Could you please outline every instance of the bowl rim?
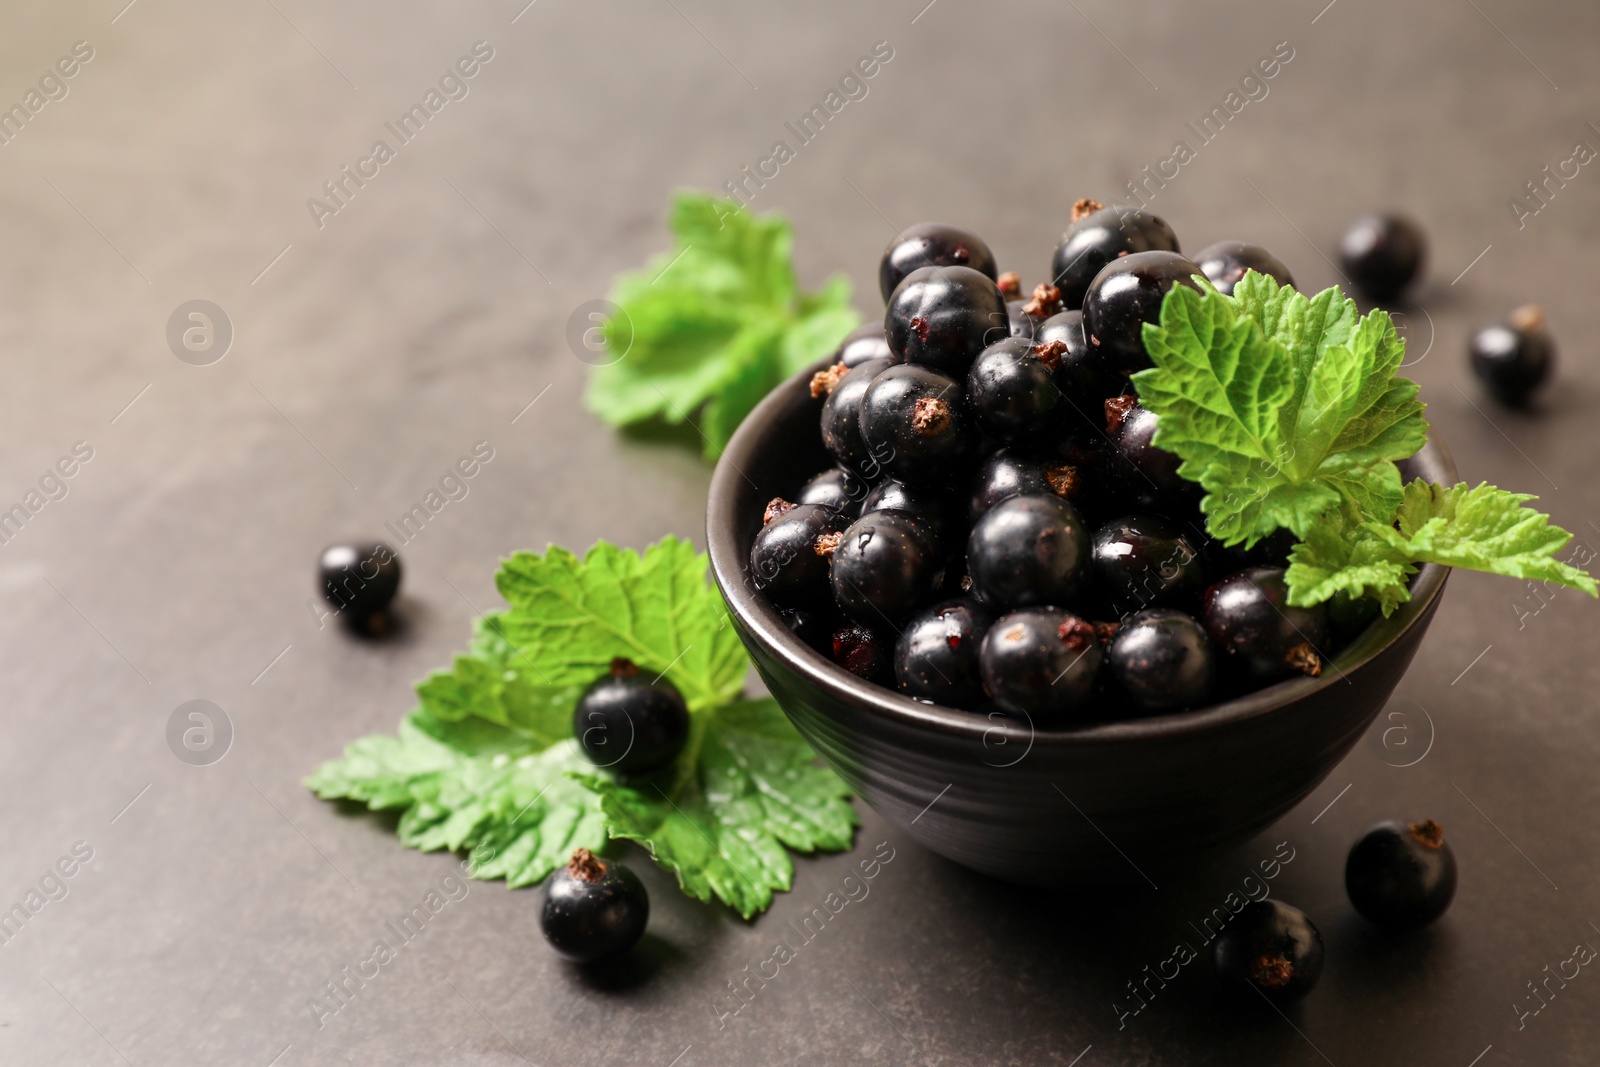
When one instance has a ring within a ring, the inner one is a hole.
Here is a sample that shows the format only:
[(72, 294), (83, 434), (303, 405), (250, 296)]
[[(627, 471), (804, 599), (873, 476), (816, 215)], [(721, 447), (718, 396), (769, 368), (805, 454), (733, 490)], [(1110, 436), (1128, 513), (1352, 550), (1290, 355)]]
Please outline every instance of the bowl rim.
[[(1265, 716), (1338, 684), (1351, 684), (1348, 676), (1379, 656), (1426, 619), (1445, 584), (1450, 567), (1424, 563), (1411, 586), (1412, 598), (1392, 616), (1376, 620), (1344, 653), (1359, 652), (1347, 659), (1339, 655), (1320, 676), (1288, 679), (1244, 695), (1195, 710), (1063, 728), (1037, 729), (1009, 718), (925, 703), (856, 676), (816, 653), (783, 624), (777, 610), (743, 581), (748, 546), (738, 544), (739, 515), (734, 510), (740, 486), (781, 413), (799, 401), (810, 401), (810, 376), (832, 363), (831, 357), (817, 362), (778, 385), (745, 418), (716, 462), (709, 489), (705, 526), (712, 576), (740, 630), (772, 651), (796, 675), (843, 704), (864, 708), (902, 726), (980, 741), (1015, 740), (1043, 747), (1177, 739)], [(1428, 441), (1417, 454), (1453, 483), (1459, 478), (1448, 449), (1433, 436), (1431, 425)]]

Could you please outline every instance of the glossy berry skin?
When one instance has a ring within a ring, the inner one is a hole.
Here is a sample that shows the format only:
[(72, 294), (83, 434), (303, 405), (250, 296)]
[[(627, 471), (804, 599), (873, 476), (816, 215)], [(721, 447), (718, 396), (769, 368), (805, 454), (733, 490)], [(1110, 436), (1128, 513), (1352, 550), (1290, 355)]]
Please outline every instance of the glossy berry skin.
[(1249, 1002), (1259, 1000), (1258, 993), (1278, 1006), (1301, 998), (1315, 986), (1323, 969), (1325, 950), (1319, 930), (1301, 910), (1270, 898), (1248, 902), (1213, 941), (1212, 952), (1217, 977), (1225, 989)]
[(1142, 327), (1148, 323), (1158, 323), (1162, 302), (1170, 290), (1179, 284), (1198, 289), (1192, 277), (1202, 274), (1198, 266), (1178, 253), (1165, 251), (1132, 253), (1112, 262), (1102, 269), (1091, 284), (1083, 302), (1084, 319), (1092, 344), (1099, 348), (1118, 372), (1129, 374), (1153, 366), (1144, 346)]
[(380, 541), (329, 546), (319, 557), (319, 584), (325, 598), (342, 613), (348, 611), (348, 620), (358, 627), (387, 608), (397, 593), (402, 575), (401, 562), (391, 549)]
[(1107, 650), (1107, 663), (1112, 674), (1133, 704), (1142, 712), (1161, 713), (1205, 705), (1211, 695), (1215, 677), (1214, 653), (1204, 629), (1191, 615), (1171, 609), (1157, 608), (1138, 612), (1121, 623)]
[(1072, 432), (1095, 438), (1102, 436), (1103, 402), (1124, 384), (1112, 370), (1108, 358), (1090, 343), (1081, 310), (1063, 312), (1045, 320), (1036, 331), (1035, 343), (1043, 346), (1059, 340), (1065, 347), (1059, 353), (1053, 376), (1066, 401), (1068, 427)]
[(1255, 567), (1230, 575), (1205, 590), (1203, 623), (1224, 665), (1258, 686), (1300, 673), (1318, 676), (1324, 667), (1321, 651), (1328, 646), (1328, 629), (1325, 606), (1319, 604), (1310, 608), (1289, 606), (1283, 568)]
[(833, 509), (815, 503), (794, 506), (771, 519), (755, 534), (750, 557), (751, 576), (757, 587), (779, 605), (789, 607), (824, 607), (830, 600), (829, 571), (834, 542), (849, 520)]
[(1010, 335), (1010, 327), (1004, 299), (991, 278), (968, 267), (926, 267), (910, 273), (891, 294), (883, 323), (891, 352), (907, 362), (931, 368), (954, 377), (964, 377), (975, 357), (990, 343)]
[(1006, 305), (1009, 332), (1012, 337), (1032, 340), (1041, 320), (1023, 310), (1027, 303), (1027, 300), (1009, 300)]
[(1150, 516), (1126, 516), (1103, 525), (1095, 532), (1090, 555), (1099, 586), (1119, 616), (1150, 607), (1171, 606), (1191, 607), (1197, 605), (1206, 584), (1203, 564), (1187, 537), (1166, 520)]
[(862, 363), (877, 359), (887, 359), (893, 362), (897, 361), (889, 349), (881, 322), (868, 322), (856, 328), (843, 340), (830, 363), (841, 363), (852, 369)]
[(1345, 870), (1346, 891), (1357, 911), (1374, 924), (1390, 929), (1401, 930), (1420, 928), (1438, 919), (1452, 903), (1457, 884), (1456, 860), (1440, 826), (1431, 819), (1408, 824), (1397, 821), (1382, 822), (1369, 829), (1350, 851)]
[(936, 266), (970, 268), (994, 281), (998, 277), (996, 261), (987, 244), (976, 235), (962, 228), (937, 222), (926, 222), (912, 226), (899, 234), (887, 245), (880, 262), (879, 282), (881, 294), (886, 303), (905, 277), (918, 269)]
[(968, 517), (974, 522), (998, 503), (1013, 496), (1051, 494), (1069, 499), (1077, 492), (1079, 472), (1072, 465), (1041, 459), (1012, 448), (1001, 448), (984, 459), (971, 482), (972, 492), (968, 507)]
[(893, 630), (887, 627), (877, 630), (851, 621), (840, 626), (831, 636), (831, 658), (839, 666), (863, 679), (886, 685), (892, 685)]
[(1193, 261), (1220, 292), (1231, 296), (1234, 288), (1249, 269), (1272, 278), (1281, 286), (1296, 287), (1292, 275), (1282, 262), (1261, 246), (1241, 241), (1224, 241), (1210, 245), (1192, 257)]
[(1071, 602), (1084, 584), (1089, 556), (1089, 532), (1073, 506), (1054, 495), (1025, 495), (1008, 498), (988, 510), (973, 526), (967, 541), (967, 567), (976, 595), (989, 606), (1006, 609)]
[(1111, 432), (1112, 448), (1124, 492), (1132, 495), (1142, 509), (1183, 516), (1196, 506), (1204, 492), (1199, 485), (1182, 477), (1177, 471), (1182, 461), (1177, 455), (1156, 446), (1153, 441), (1159, 421), (1155, 413), (1141, 406), (1134, 406), (1116, 422)]
[(1180, 252), (1179, 242), (1171, 227), (1160, 217), (1135, 208), (1113, 206), (1100, 209), (1073, 223), (1067, 228), (1052, 258), (1051, 280), (1060, 290), (1066, 309), (1080, 309), (1092, 281), (1106, 264), (1125, 255), (1157, 250)]
[(802, 486), (794, 501), (798, 504), (815, 504), (829, 507), (845, 515), (853, 517), (862, 510), (862, 503), (870, 491), (870, 486), (857, 474), (842, 468), (833, 468), (813, 477)]
[(969, 598), (946, 601), (917, 614), (906, 625), (896, 645), (894, 663), (895, 676), (899, 689), (906, 694), (949, 707), (974, 708), (985, 698), (979, 668), (980, 643), (991, 625), (992, 617), (986, 608)]
[(943, 544), (944, 535), (951, 530), (955, 508), (947, 493), (940, 489), (909, 485), (895, 479), (888, 479), (871, 489), (860, 508), (862, 514), (875, 511), (898, 511), (908, 514), (924, 523)]
[(1545, 327), (1543, 312), (1533, 305), (1516, 308), (1507, 321), (1482, 328), (1473, 335), (1470, 347), (1470, 360), (1473, 371), (1494, 398), (1505, 406), (1515, 407), (1524, 405), (1532, 393), (1548, 378), (1555, 359), (1554, 345)]
[(1089, 706), (1103, 655), (1092, 624), (1058, 608), (1040, 607), (1016, 611), (997, 620), (984, 637), (978, 654), (984, 688), (996, 705), (1009, 713), (1023, 715), (1042, 726), (1069, 719)]
[(1372, 301), (1387, 301), (1398, 297), (1418, 277), (1426, 257), (1426, 239), (1420, 227), (1410, 219), (1395, 215), (1371, 215), (1357, 219), (1346, 231), (1340, 240), (1339, 254), (1343, 270), (1361, 293)]
[(899, 511), (867, 512), (846, 530), (833, 556), (831, 582), (835, 601), (850, 618), (872, 628), (898, 626), (932, 597), (942, 564), (936, 540), (930, 528), (910, 515)]
[(663, 677), (654, 680), (628, 659), (613, 659), (608, 672), (589, 686), (580, 697), (573, 715), (573, 732), (586, 759), (624, 776), (646, 774), (671, 764), (680, 753), (688, 737), (689, 715), (684, 700), (675, 686)]
[(873, 378), (862, 397), (860, 409), (860, 434), (875, 462), (891, 476), (911, 483), (948, 480), (954, 467), (965, 466), (977, 444), (962, 386), (956, 380), (921, 365), (891, 365)]
[(552, 874), (545, 884), (540, 921), (542, 933), (555, 951), (567, 959), (582, 965), (619, 957), (637, 943), (647, 926), (649, 911), (648, 894), (639, 878), (626, 866), (602, 860), (585, 849), (577, 849), (568, 865)]
[(892, 365), (890, 360), (870, 360), (851, 369), (832, 389), (822, 407), (820, 422), (823, 445), (838, 465), (868, 479), (876, 477), (876, 466), (861, 435), (860, 420), (861, 403), (868, 387), (878, 374)]
[(1008, 337), (985, 348), (973, 363), (966, 380), (966, 394), (980, 428), (1001, 442), (1014, 443), (1042, 440), (1061, 433), (1070, 407), (1055, 377), (1064, 345), (1038, 345), (1024, 337)]

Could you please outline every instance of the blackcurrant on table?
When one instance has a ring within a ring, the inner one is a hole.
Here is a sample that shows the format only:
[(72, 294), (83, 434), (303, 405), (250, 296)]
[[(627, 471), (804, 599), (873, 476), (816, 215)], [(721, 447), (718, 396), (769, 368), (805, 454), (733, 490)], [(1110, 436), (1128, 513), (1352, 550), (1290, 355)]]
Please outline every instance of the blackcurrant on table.
[[(1263, 243), (1313, 290), (1340, 280), (1331, 257), (1344, 223), (1374, 208), (1410, 211), (1433, 242), (1425, 284), (1395, 312), (1433, 420), (1465, 477), (1536, 493), (1591, 559), (1600, 543), (1594, 247), (1600, 236), (1600, 74), (1592, 60), (1600, 13), (1580, 5), (1326, 3), (819, 3), (778, 8), (696, 0), (609, 5), (501, 0), (438, 4), (74, 0), (0, 15), (0, 142), (0, 344), (8, 370), (0, 396), (0, 625), (6, 728), (0, 740), (0, 913), (0, 1010), (0, 1062), (20, 1064), (733, 1064), (1546, 1065), (1588, 1063), (1600, 1038), (1600, 985), (1577, 946), (1600, 943), (1600, 669), (1592, 601), (1511, 580), (1457, 573), (1416, 663), (1370, 734), (1311, 798), (1259, 838), (1176, 879), (1098, 899), (1011, 888), (934, 858), (866, 809), (854, 852), (799, 860), (794, 888), (753, 924), (685, 898), (641, 855), (655, 914), (632, 968), (585, 979), (548, 952), (534, 923), (535, 894), (482, 883), (450, 892), (459, 857), (401, 849), (387, 820), (316, 801), (299, 779), (358, 735), (391, 729), (411, 707), (410, 684), (464, 646), (473, 615), (496, 606), (494, 561), (514, 548), (702, 535), (708, 468), (695, 433), (616, 435), (581, 410), (591, 312), (615, 275), (668, 246), (662, 219), (674, 188), (722, 189), (792, 218), (803, 285), (846, 271), (862, 310), (876, 312), (878, 252), (897, 227), (932, 217), (971, 226), (1030, 287), (1041, 279), (1074, 199), (1144, 199), (1193, 251), (1224, 238)], [(1340, 883), (1345, 852), (1367, 826), (1389, 817), (1439, 819), (1461, 861), (1460, 896), (1438, 926), (1405, 940), (1382, 936), (1353, 914)], [(1218, 1005), (1204, 952), (1220, 908), (1263, 891), (1308, 910), (1328, 941), (1322, 985), (1288, 1014)], [(389, 539), (404, 559), (403, 630), (383, 642), (353, 640), (323, 617), (311, 580), (324, 545), (357, 535)], [(1528, 415), (1495, 408), (1466, 368), (1469, 331), (1527, 301), (1542, 303), (1562, 353), (1554, 387)], [(434, 890), (445, 903), (372, 978), (372, 945)], [(337, 1014), (308, 1007), (334, 983), (344, 993)]]

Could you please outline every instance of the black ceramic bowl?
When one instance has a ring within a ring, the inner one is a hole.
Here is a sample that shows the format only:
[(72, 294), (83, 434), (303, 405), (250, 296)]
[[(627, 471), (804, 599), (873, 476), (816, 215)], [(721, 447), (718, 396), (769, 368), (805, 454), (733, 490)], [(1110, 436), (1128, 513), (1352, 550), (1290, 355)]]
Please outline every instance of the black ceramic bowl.
[[(810, 369), (779, 386), (745, 419), (715, 468), (708, 505), (708, 544), (713, 575), (730, 607), (732, 621), (769, 690), (815, 750), (867, 803), (921, 844), (961, 864), (1007, 880), (1084, 887), (1158, 879), (1185, 857), (1243, 841), (1274, 822), (1310, 793), (1351, 749), (1386, 703), (1416, 651), (1440, 600), (1449, 569), (1425, 565), (1412, 585), (1412, 600), (1389, 619), (1381, 619), (1341, 651), (1319, 678), (1298, 678), (1198, 711), (1064, 730), (1031, 730), (1026, 724), (922, 703), (855, 677), (806, 646), (752, 586), (748, 552), (768, 499), (789, 493), (829, 464), (817, 431), (820, 402), (809, 395)], [(1432, 442), (1403, 467), (1403, 473), (1453, 485), (1457, 473), (1444, 448)]]

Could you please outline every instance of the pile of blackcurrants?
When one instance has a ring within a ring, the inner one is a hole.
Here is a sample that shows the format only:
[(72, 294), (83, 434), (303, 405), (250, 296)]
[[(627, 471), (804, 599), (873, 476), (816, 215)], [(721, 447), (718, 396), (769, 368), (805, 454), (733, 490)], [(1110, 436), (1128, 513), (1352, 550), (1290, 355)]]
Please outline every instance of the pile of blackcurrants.
[(895, 237), (880, 261), (885, 320), (852, 333), (810, 387), (819, 404), (821, 439), (835, 465), (768, 505), (750, 551), (751, 577), (803, 640), (853, 673), (934, 704), (1027, 717), (1038, 725), (1065, 725), (1190, 709), (1298, 674), (1318, 675), (1333, 648), (1372, 619), (1370, 604), (1294, 608), (1287, 603), (1284, 570), (1292, 541), (1274, 535), (1247, 551), (1212, 540), (1199, 510), (1200, 487), (1178, 475), (1178, 457), (1151, 444), (1158, 418), (1142, 406), (1128, 376), (1151, 365), (1141, 334), (1171, 289), (1202, 275), (1227, 294), (1249, 268), (1292, 286), (1284, 264), (1258, 246), (1224, 241), (1186, 259), (1169, 224), (1148, 212), (1080, 200), (1051, 265), (1050, 279), (1025, 297), (1017, 274), (998, 272), (995, 258), (981, 238), (949, 224), (920, 224)]

